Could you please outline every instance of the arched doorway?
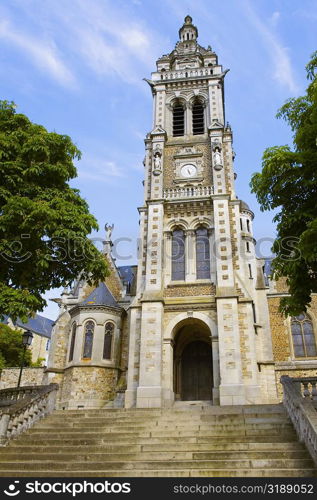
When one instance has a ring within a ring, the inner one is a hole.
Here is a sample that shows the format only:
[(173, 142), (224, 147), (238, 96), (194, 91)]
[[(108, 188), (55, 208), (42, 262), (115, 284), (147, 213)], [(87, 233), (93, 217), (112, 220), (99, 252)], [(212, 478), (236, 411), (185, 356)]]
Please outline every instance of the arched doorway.
[(213, 378), (211, 335), (208, 327), (201, 321), (193, 318), (181, 322), (175, 336), (174, 353), (174, 390), (176, 399), (185, 401), (206, 400), (212, 400)]

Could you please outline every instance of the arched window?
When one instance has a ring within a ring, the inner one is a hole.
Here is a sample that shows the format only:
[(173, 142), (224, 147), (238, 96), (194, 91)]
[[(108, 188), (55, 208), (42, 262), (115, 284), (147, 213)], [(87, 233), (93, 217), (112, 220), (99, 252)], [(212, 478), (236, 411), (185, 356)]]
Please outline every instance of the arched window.
[(176, 101), (173, 107), (173, 136), (175, 137), (179, 136), (183, 136), (185, 131), (185, 113), (184, 108), (180, 102)]
[(75, 343), (76, 335), (76, 327), (77, 329), (76, 323), (73, 323), (72, 327), (71, 338), (70, 348), (69, 355), (69, 361), (70, 363), (73, 359)]
[(210, 250), (208, 234), (208, 230), (205, 228), (198, 228), (196, 231), (196, 273), (197, 279), (210, 279)]
[(95, 326), (93, 321), (88, 321), (85, 325), (84, 344), (83, 355), (83, 359), (91, 359), (92, 355), (93, 340), (94, 332), (94, 326)]
[(105, 326), (104, 344), (103, 351), (103, 359), (107, 359), (107, 360), (111, 359), (112, 343), (113, 336), (114, 330), (114, 324), (110, 322), (107, 322)]
[(312, 321), (306, 313), (303, 313), (291, 319), (291, 328), (293, 344), (294, 352), (295, 357), (313, 357), (317, 355), (316, 344), (313, 326)]
[(181, 281), (185, 280), (185, 236), (184, 231), (180, 229), (175, 229), (172, 234), (172, 280), (177, 281)]
[(193, 135), (205, 134), (204, 133), (204, 109), (203, 105), (200, 101), (196, 100), (195, 101), (192, 110), (192, 121)]

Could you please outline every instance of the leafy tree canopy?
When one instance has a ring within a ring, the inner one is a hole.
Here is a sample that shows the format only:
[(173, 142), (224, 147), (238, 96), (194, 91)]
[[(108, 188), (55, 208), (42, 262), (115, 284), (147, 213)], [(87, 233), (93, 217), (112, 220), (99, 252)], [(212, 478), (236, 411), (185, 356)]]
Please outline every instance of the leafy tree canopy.
[(289, 288), (290, 296), (282, 299), (281, 304), (281, 311), (286, 314), (295, 315), (306, 309), (311, 300), (311, 292), (317, 292), (317, 149), (316, 145), (317, 135), (317, 52), (315, 52), (306, 67), (307, 77), (310, 82), (305, 95), (301, 97), (289, 99), (278, 111), (277, 117), (282, 118), (289, 124), (293, 133), (293, 148), (287, 145), (268, 148), (264, 152), (262, 160), (262, 172), (253, 174), (251, 181), (251, 189), (256, 195), (262, 210), (279, 209), (273, 220), (277, 222), (277, 236), (272, 249), (276, 256), (273, 261), (273, 273), (276, 278), (285, 277)]
[[(23, 359), (24, 347), (22, 341), (22, 332), (19, 330), (12, 330), (9, 326), (0, 323), (0, 369), (7, 367), (20, 367)], [(32, 366), (32, 359), (31, 350), (27, 349), (26, 348), (24, 362), (24, 366)]]
[(51, 288), (64, 286), (81, 274), (81, 278), (95, 284), (107, 275), (107, 266), (104, 258), (88, 237), (93, 229), (98, 229), (97, 220), (90, 214), (86, 201), (81, 198), (78, 190), (70, 187), (68, 182), (77, 175), (73, 161), (80, 158), (81, 153), (68, 136), (46, 131), (45, 127), (32, 123), (25, 115), (16, 113), (16, 106), (13, 102), (0, 101), (0, 315), (8, 314), (14, 321), (18, 316), (23, 320), (36, 311), (41, 311), (46, 304), (42, 294)]

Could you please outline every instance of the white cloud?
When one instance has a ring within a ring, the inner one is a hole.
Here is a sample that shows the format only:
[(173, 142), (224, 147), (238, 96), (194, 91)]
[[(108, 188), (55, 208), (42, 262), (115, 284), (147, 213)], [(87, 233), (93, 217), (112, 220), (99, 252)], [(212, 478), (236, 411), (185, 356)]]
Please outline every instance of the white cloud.
[[(153, 47), (159, 46), (162, 39), (160, 32), (151, 31), (143, 20), (136, 13), (132, 3), (130, 8), (121, 9), (118, 5), (110, 0), (75, 0), (60, 2), (57, 9), (55, 0), (47, 0), (43, 3), (36, 0), (18, 0), (17, 5), (24, 20), (22, 31), (20, 27), (22, 17), (14, 18), (13, 11), (0, 5), (0, 19), (8, 19), (7, 23), (0, 23), (0, 37), (27, 54), (33, 65), (37, 66), (61, 84), (67, 86), (74, 85), (75, 79), (72, 71), (78, 73), (87, 68), (95, 74), (103, 77), (108, 76), (114, 76), (128, 83), (136, 84), (143, 88), (142, 79), (139, 75), (151, 70), (153, 66)], [(63, 52), (61, 56), (57, 47)]]
[(140, 82), (140, 76), (135, 66), (141, 64), (152, 65), (153, 57), (150, 50), (151, 40), (155, 38), (140, 22), (118, 13), (109, 3), (101, 3), (97, 1), (88, 5), (86, 1), (77, 0), (76, 22), (72, 22), (72, 34), (76, 39), (76, 47), (86, 63), (97, 73), (102, 75), (113, 74), (118, 76), (123, 80), (130, 83)]
[[(289, 49), (283, 46), (274, 32), (269, 29), (267, 23), (262, 21), (253, 9), (250, 2), (246, 1), (244, 4), (246, 8), (245, 11), (250, 23), (256, 28), (257, 32), (260, 36), (265, 47), (273, 63), (273, 78), (282, 85), (286, 86), (291, 93), (297, 93), (299, 89), (297, 84), (289, 55)], [(275, 20), (276, 22), (279, 16), (276, 12)]]
[(24, 33), (19, 32), (11, 25), (9, 21), (2, 21), (0, 24), (0, 38), (15, 46), (29, 57), (32, 63), (36, 66), (43, 72), (48, 73), (60, 84), (64, 86), (74, 86), (75, 82), (74, 76), (57, 55), (56, 49), (52, 43), (32, 37)]
[(273, 27), (276, 27), (280, 18), (280, 12), (278, 11), (274, 11), (270, 19), (270, 22)]
[(84, 159), (78, 165), (78, 175), (79, 179), (83, 179), (96, 181), (104, 183), (108, 183), (112, 181), (116, 178), (120, 178), (125, 177), (122, 167), (121, 169), (116, 163), (112, 161), (108, 161), (101, 157), (93, 156), (89, 155), (85, 155)]

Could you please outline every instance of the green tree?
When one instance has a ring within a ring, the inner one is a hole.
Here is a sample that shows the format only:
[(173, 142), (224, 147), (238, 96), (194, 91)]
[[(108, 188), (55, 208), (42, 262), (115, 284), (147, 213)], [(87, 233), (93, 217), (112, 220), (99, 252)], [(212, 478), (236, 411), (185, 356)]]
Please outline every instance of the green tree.
[(80, 275), (91, 284), (95, 284), (107, 275), (107, 266), (104, 258), (88, 237), (93, 229), (98, 229), (97, 220), (90, 214), (86, 201), (81, 198), (79, 191), (69, 186), (68, 182), (77, 175), (73, 161), (80, 158), (81, 153), (68, 136), (46, 131), (45, 127), (32, 123), (25, 115), (16, 113), (16, 106), (13, 102), (0, 101), (0, 317), (6, 313), (14, 320), (19, 316), (23, 321), (33, 312), (42, 310), (46, 303), (41, 295), (51, 288), (64, 286)]
[[(12, 330), (9, 326), (0, 323), (0, 369), (7, 367), (20, 367), (22, 362), (24, 351), (24, 347), (22, 341), (22, 331), (18, 330)], [(24, 362), (24, 366), (32, 366), (32, 359), (31, 350), (27, 349), (26, 348)]]
[(273, 262), (273, 273), (276, 278), (285, 277), (288, 285), (290, 296), (282, 299), (280, 310), (286, 314), (295, 315), (306, 309), (311, 300), (311, 292), (317, 292), (317, 149), (316, 145), (317, 135), (317, 52), (315, 52), (306, 67), (309, 85), (304, 96), (290, 99), (278, 110), (277, 118), (283, 118), (289, 125), (293, 133), (293, 148), (287, 145), (268, 148), (264, 152), (262, 160), (262, 172), (253, 174), (251, 181), (251, 189), (256, 194), (261, 210), (279, 209), (273, 220), (277, 222), (277, 237), (272, 248), (275, 255)]

